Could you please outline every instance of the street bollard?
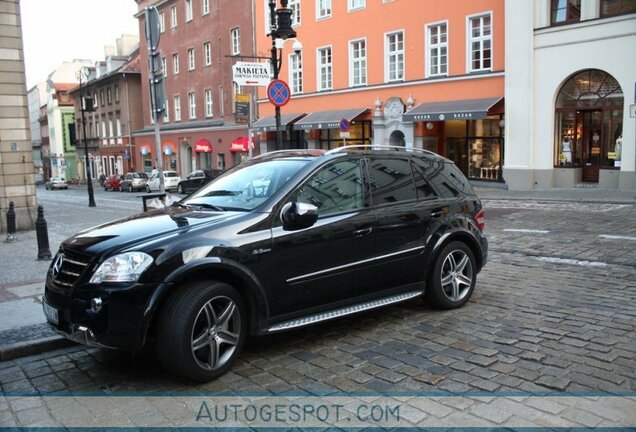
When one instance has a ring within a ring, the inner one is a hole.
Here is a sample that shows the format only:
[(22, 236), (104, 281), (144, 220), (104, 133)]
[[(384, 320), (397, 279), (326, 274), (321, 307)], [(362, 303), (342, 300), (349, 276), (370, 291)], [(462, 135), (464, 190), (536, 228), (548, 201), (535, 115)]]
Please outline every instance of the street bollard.
[(38, 215), (35, 223), (36, 229), (37, 238), (38, 246), (38, 260), (50, 260), (52, 256), (50, 251), (49, 244), (48, 234), (47, 223), (43, 215), (43, 206), (39, 204), (38, 209)]
[(6, 242), (14, 242), (16, 239), (16, 216), (14, 208), (14, 203), (12, 200), (9, 204), (9, 209), (6, 214), (7, 220), (7, 237)]

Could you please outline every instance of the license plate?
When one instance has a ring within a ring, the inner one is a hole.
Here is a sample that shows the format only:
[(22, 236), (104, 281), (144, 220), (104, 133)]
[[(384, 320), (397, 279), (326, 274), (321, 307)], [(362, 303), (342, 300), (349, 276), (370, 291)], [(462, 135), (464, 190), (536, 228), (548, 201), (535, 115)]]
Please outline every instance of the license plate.
[(58, 310), (47, 304), (47, 303), (43, 302), (43, 307), (44, 313), (48, 320), (55, 324), (58, 324), (59, 320), (58, 315)]

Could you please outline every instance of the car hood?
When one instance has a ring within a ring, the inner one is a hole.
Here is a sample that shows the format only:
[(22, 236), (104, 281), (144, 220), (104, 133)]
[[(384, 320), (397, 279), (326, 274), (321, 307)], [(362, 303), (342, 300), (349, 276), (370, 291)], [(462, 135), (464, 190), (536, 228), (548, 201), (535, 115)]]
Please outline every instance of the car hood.
[(61, 248), (65, 250), (69, 250), (80, 254), (92, 256), (116, 249), (122, 250), (132, 245), (149, 241), (173, 232), (186, 231), (198, 226), (218, 224), (247, 214), (243, 212), (227, 212), (197, 211), (189, 209), (167, 208), (142, 213), (126, 218), (114, 221), (82, 231), (62, 243)]

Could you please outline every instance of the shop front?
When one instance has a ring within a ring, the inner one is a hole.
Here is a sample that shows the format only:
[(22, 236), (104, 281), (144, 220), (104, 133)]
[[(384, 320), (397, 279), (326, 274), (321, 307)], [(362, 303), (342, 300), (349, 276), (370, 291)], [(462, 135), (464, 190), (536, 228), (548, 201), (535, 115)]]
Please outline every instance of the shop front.
[(440, 153), (453, 161), (469, 179), (499, 182), (503, 182), (502, 173), (504, 150), (504, 135), (503, 126), (504, 102), (502, 98), (479, 99), (441, 102), (421, 103), (403, 115), (402, 121), (415, 123), (415, 141), (427, 143), (423, 147)]
[(171, 141), (165, 141), (162, 146), (163, 168), (165, 170), (176, 170), (178, 165), (177, 155), (175, 143)]
[[(306, 115), (303, 113), (294, 113), (281, 115), (280, 126), (282, 137), (282, 149), (290, 149), (307, 148), (304, 132), (296, 130), (295, 126), (295, 122)], [(276, 128), (276, 121), (274, 116), (268, 116), (255, 121), (251, 126), (250, 130), (254, 133), (260, 134), (260, 154), (275, 150), (277, 137)]]
[(138, 170), (148, 173), (152, 172), (154, 167), (152, 154), (153, 150), (152, 145), (145, 143), (140, 145), (141, 164), (138, 165)]
[[(294, 128), (305, 133), (305, 138), (308, 146), (301, 148), (312, 148), (328, 150), (345, 145), (371, 145), (373, 140), (372, 125), (372, 121), (369, 115), (371, 111), (367, 108), (356, 108), (352, 109), (313, 112), (302, 118), (295, 123)], [(347, 126), (344, 132), (343, 125)]]
[(196, 141), (194, 148), (193, 163), (194, 167), (198, 169), (212, 169), (212, 159), (213, 147), (211, 143), (206, 139), (203, 138)]
[(241, 136), (236, 138), (231, 142), (229, 150), (232, 156), (233, 161), (233, 165), (237, 165), (247, 160), (249, 156), (250, 146), (251, 145), (249, 137), (245, 136)]

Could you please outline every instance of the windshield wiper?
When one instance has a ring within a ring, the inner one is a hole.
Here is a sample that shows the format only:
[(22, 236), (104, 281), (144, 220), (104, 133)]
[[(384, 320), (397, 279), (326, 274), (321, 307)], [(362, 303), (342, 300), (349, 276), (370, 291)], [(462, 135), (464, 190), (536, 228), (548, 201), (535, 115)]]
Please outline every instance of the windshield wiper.
[(178, 201), (171, 203), (171, 207), (176, 207), (187, 208), (185, 209), (189, 208), (189, 206), (182, 203)]
[(207, 209), (211, 209), (217, 211), (225, 211), (225, 209), (221, 207), (212, 204), (206, 203), (201, 203), (197, 202), (195, 203), (189, 203), (190, 206), (195, 206)]

